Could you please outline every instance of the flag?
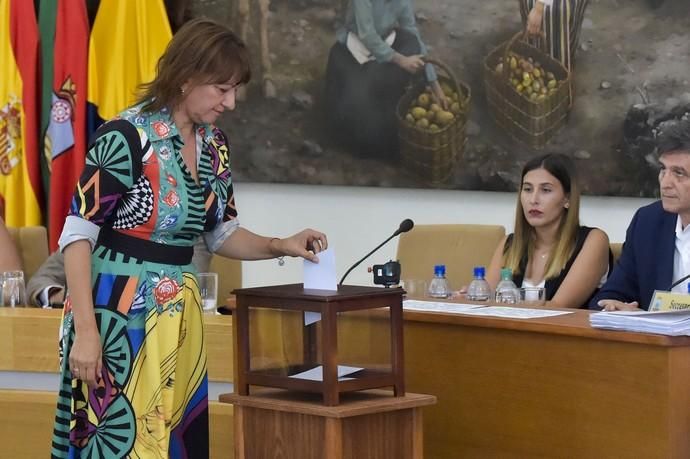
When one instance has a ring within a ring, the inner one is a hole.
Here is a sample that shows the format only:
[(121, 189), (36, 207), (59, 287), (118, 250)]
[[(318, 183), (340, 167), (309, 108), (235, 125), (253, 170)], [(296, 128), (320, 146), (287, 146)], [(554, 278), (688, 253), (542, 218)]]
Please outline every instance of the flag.
[(4, 207), (6, 225), (15, 227), (41, 224), (41, 204), (42, 194), (38, 148), (38, 99), (37, 76), (38, 54), (38, 31), (33, 1), (23, 0), (0, 0), (0, 207)]
[(111, 118), (135, 102), (139, 85), (150, 81), (155, 77), (156, 65), (172, 36), (163, 0), (130, 1), (114, 0), (101, 0), (91, 34), (89, 47), (88, 98), (89, 103), (88, 124), (89, 133), (93, 132), (103, 121)]
[[(51, 251), (56, 248), (79, 176), (84, 166), (87, 140), (86, 123), (86, 107), (88, 59), (89, 24), (86, 6), (83, 0), (57, 0), (57, 7), (55, 11), (53, 50), (55, 59), (45, 59), (44, 64), (53, 63), (51, 75), (52, 79), (50, 90), (50, 110), (48, 122), (43, 139), (43, 154), (50, 173), (48, 207), (49, 240)], [(42, 0), (41, 8), (47, 3), (54, 0)], [(46, 25), (47, 21), (42, 21), (42, 25)]]
[(52, 102), (53, 72), (53, 53), (55, 37), (55, 26), (57, 11), (57, 0), (39, 0), (39, 13), (38, 11), (40, 57), (41, 100), (39, 130), (40, 134), (39, 139), (39, 154), (41, 169), (41, 174), (44, 193), (44, 202), (49, 202), (50, 175), (49, 162), (47, 162), (44, 154), (40, 153), (44, 151), (44, 137), (49, 121)]

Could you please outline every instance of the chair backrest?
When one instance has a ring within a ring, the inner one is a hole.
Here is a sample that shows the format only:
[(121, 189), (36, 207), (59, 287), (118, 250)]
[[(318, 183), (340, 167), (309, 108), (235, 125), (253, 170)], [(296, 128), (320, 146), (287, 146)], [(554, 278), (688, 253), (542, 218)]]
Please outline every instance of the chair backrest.
[(613, 262), (615, 266), (615, 264), (620, 256), (622, 251), (623, 243), (619, 243), (614, 242), (610, 243), (610, 248), (613, 255)]
[(242, 286), (242, 274), (241, 261), (230, 259), (216, 255), (213, 255), (210, 262), (209, 271), (218, 273), (218, 306), (225, 305), (225, 301), (233, 290)]
[(8, 227), (9, 232), (13, 239), (19, 251), (23, 267), (24, 275), (26, 280), (30, 279), (48, 257), (50, 252), (49, 252), (47, 231), (45, 227), (41, 226), (28, 226), (18, 228)]
[(498, 244), (505, 233), (505, 227), (498, 225), (451, 224), (436, 224), (434, 225), (416, 225), (412, 231), (402, 234), (398, 244), (397, 257), (401, 265), (401, 279), (423, 279), (427, 280), (433, 278), (433, 266), (437, 264), (445, 264), (447, 277), (453, 289), (458, 289), (464, 285), (468, 285), (472, 278), (474, 266), (479, 265), (488, 266), (492, 256)]

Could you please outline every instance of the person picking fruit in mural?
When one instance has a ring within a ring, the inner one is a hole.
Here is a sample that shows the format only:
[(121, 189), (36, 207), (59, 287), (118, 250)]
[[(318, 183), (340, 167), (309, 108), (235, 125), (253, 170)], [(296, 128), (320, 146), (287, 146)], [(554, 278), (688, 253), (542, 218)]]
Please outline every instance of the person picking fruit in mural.
[(574, 58), (579, 42), (584, 15), (590, 0), (520, 0), (520, 12), (528, 35), (533, 38), (537, 37), (543, 33), (546, 41), (546, 51), (555, 59), (561, 62), (568, 71), (572, 71)]
[(427, 51), (416, 24), (411, 0), (352, 0), (347, 9), (344, 26), (337, 32), (337, 41), (331, 49), (327, 67), (325, 109), (336, 138), (348, 143), (358, 154), (389, 158), (397, 155), (398, 149), (396, 106), (412, 76), (422, 70), (430, 88), (428, 106), (434, 103), (448, 111), (452, 102), (441, 88), (434, 66), (423, 61)]

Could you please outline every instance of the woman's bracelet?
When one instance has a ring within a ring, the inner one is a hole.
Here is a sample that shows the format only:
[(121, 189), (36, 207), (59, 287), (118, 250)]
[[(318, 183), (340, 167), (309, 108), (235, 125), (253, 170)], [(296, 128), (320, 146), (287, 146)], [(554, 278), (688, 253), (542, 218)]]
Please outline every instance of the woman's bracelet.
[[(285, 262), (284, 260), (284, 256), (277, 256), (278, 264), (280, 266), (284, 266)], [(280, 240), (280, 238), (274, 237), (269, 241), (269, 250), (271, 247), (271, 243), (272, 245), (273, 240)]]

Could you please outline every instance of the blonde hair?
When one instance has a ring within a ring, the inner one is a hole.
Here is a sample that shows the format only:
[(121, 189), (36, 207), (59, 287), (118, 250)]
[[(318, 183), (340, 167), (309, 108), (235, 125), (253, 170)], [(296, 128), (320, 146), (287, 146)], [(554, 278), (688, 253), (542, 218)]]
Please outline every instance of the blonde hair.
[[(564, 213), (559, 224), (557, 236), (557, 241), (546, 262), (544, 279), (550, 279), (558, 276), (572, 255), (576, 245), (579, 225), (579, 214), (580, 192), (576, 171), (572, 160), (567, 156), (560, 154), (548, 154), (531, 160), (523, 167), (521, 179), (521, 188), (526, 174), (533, 170), (543, 168), (557, 179), (561, 184), (565, 193), (569, 198), (569, 207), (564, 209)], [(503, 264), (515, 273), (521, 273), (521, 261), (525, 259), (529, 260), (533, 255), (536, 236), (534, 228), (526, 220), (523, 209), (519, 190), (515, 216), (515, 229), (511, 243), (504, 249)]]
[(236, 79), (238, 84), (247, 84), (251, 77), (248, 51), (244, 43), (227, 27), (208, 18), (197, 18), (186, 23), (176, 32), (157, 64), (157, 71), (154, 80), (140, 86), (140, 94), (138, 103), (144, 103), (143, 109), (152, 113), (166, 107), (173, 110), (183, 99), (182, 86), (190, 81), (192, 85), (223, 83)]

